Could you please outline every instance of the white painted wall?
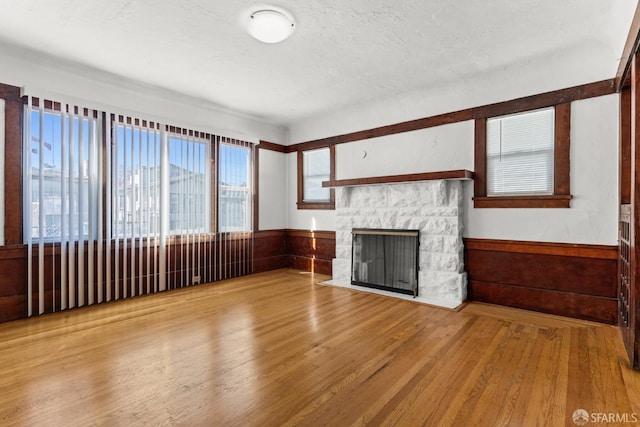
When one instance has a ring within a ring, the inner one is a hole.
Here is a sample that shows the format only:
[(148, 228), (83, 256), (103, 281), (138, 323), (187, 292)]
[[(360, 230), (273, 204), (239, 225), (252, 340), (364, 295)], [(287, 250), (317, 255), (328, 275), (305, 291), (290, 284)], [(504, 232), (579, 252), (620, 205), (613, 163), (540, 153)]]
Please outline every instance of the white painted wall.
[(259, 160), (259, 230), (271, 230), (287, 228), (287, 155), (283, 153), (268, 150), (258, 149)]
[(139, 82), (124, 79), (108, 73), (17, 47), (0, 41), (0, 82), (7, 84), (25, 88), (29, 95), (46, 97), (64, 102), (72, 103), (76, 102), (83, 106), (109, 112), (132, 115), (141, 118), (245, 140), (255, 142), (261, 139), (272, 141), (287, 141), (287, 131), (285, 127), (272, 125), (245, 114), (233, 111), (198, 98), (191, 97)]
[[(505, 65), (499, 72), (495, 70), (475, 73), (465, 78), (436, 86), (431, 86), (376, 101), (334, 110), (324, 115), (297, 121), (289, 126), (290, 144), (297, 143), (354, 132), (490, 104), (594, 82), (610, 78), (614, 75), (619, 60), (612, 58), (608, 66), (609, 72), (589, 66), (576, 67), (575, 55), (581, 55), (580, 50), (597, 49), (610, 49), (603, 42), (594, 40), (594, 46), (573, 46), (540, 56), (535, 56), (531, 52), (521, 61)], [(565, 70), (574, 70), (569, 74)]]
[(468, 121), (375, 138), (340, 145), (336, 145), (336, 179), (343, 179), (439, 171), (462, 169), (473, 170), (474, 156), (474, 121)]
[(571, 120), (571, 192), (573, 196), (570, 209), (473, 209), (473, 186), (471, 182), (465, 184), (465, 237), (593, 244), (617, 245), (618, 177), (618, 151), (619, 95), (613, 95), (573, 102)]
[[(464, 237), (612, 245), (617, 244), (618, 178), (618, 147), (619, 95), (614, 95), (572, 102), (571, 145), (571, 191), (574, 197), (570, 209), (473, 209), (473, 181), (464, 182)], [(472, 121), (338, 145), (336, 153), (336, 175), (338, 179), (457, 169), (473, 169), (474, 134)], [(296, 156), (290, 153), (288, 161), (288, 228), (309, 229), (314, 220), (317, 229), (335, 230), (335, 213), (331, 211), (301, 211), (296, 209)], [(368, 152), (362, 159), (362, 151)]]

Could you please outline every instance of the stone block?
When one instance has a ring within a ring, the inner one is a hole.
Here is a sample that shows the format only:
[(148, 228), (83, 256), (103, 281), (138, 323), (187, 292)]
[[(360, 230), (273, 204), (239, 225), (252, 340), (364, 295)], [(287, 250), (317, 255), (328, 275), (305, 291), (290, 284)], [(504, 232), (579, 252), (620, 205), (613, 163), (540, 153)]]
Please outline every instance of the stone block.
[(453, 273), (428, 271), (420, 273), (419, 280), (422, 296), (439, 298), (459, 304), (463, 302), (466, 298), (466, 286), (467, 280), (466, 273)]
[[(443, 252), (444, 246), (445, 236), (430, 235), (421, 231), (420, 236), (420, 250), (426, 252)], [(446, 238), (449, 239), (449, 237)]]
[(448, 202), (447, 187), (447, 181), (443, 180), (436, 181), (430, 181), (431, 187), (431, 194), (433, 202), (432, 205), (435, 206), (447, 206)]
[(397, 208), (408, 207), (417, 207), (434, 204), (431, 197), (431, 195), (427, 190), (430, 183), (419, 182), (415, 183), (410, 183), (394, 184), (387, 186), (388, 202), (388, 206)]
[(346, 259), (332, 259), (332, 265), (333, 279), (337, 281), (349, 281), (350, 283), (351, 277), (351, 259), (344, 260)]
[(442, 236), (442, 244), (443, 244), (441, 252), (448, 254), (454, 254), (459, 255), (463, 250), (463, 242), (461, 236)]
[(424, 228), (424, 231), (430, 234), (443, 235), (458, 235), (460, 227), (459, 222), (457, 218), (450, 218), (434, 217), (428, 219)]
[(336, 258), (340, 259), (344, 259), (351, 260), (352, 250), (352, 246), (351, 244), (347, 245), (343, 244), (340, 245), (336, 244)]
[(355, 208), (386, 207), (387, 203), (386, 191), (384, 186), (368, 186), (364, 187), (355, 187), (351, 188), (351, 192), (349, 206)]
[(432, 263), (431, 266), (433, 270), (443, 271), (450, 272), (460, 272), (461, 268), (461, 263), (458, 254), (433, 254), (431, 260)]
[(336, 187), (335, 190), (335, 203), (336, 209), (341, 209), (341, 208), (349, 206), (350, 202), (349, 199), (351, 188), (345, 187)]

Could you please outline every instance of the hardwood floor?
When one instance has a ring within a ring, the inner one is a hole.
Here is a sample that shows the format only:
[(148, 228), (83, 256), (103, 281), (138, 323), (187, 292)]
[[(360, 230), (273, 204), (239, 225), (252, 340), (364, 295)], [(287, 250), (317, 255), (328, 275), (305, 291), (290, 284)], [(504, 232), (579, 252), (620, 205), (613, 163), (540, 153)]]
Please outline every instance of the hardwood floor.
[(291, 270), (279, 270), (237, 279), (4, 324), (0, 324), (0, 425), (88, 426), (171, 425), (209, 426), (354, 425), (477, 425), (552, 426), (573, 425), (572, 413), (582, 407), (593, 417), (613, 413), (630, 420), (640, 412), (640, 373), (630, 370), (616, 327), (471, 302), (458, 312), (316, 283), (328, 277)]

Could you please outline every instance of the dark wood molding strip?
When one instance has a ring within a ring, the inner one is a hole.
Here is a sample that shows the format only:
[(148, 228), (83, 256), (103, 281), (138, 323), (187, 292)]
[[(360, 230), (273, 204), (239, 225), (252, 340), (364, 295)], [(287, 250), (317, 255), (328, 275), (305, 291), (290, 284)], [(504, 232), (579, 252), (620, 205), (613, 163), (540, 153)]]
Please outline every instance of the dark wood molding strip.
[(299, 237), (308, 238), (327, 239), (331, 239), (335, 240), (336, 236), (336, 232), (334, 231), (317, 230), (317, 231), (308, 230), (292, 229), (286, 229), (285, 233), (287, 237)]
[(322, 183), (323, 187), (335, 187), (354, 186), (380, 184), (435, 180), (450, 179), (463, 179), (468, 180), (473, 179), (473, 172), (465, 169), (458, 170), (431, 172), (411, 174), (371, 177), (326, 181)]
[(615, 86), (617, 91), (620, 91), (622, 88), (630, 83), (630, 75), (631, 63), (634, 55), (637, 51), (640, 44), (640, 4), (638, 4), (631, 25), (619, 64), (615, 79)]
[(618, 246), (583, 244), (557, 243), (528, 241), (499, 240), (489, 239), (464, 238), (465, 249), (470, 250), (475, 250), (501, 252), (521, 253), (589, 258), (616, 260), (617, 256)]
[(262, 230), (255, 232), (254, 233), (254, 237), (255, 239), (266, 238), (277, 237), (281, 237), (285, 236), (285, 230), (281, 229), (276, 229), (278, 230)]
[(570, 195), (570, 147), (571, 113), (571, 103), (562, 103), (555, 106), (555, 121), (554, 168), (554, 195)]
[(286, 149), (289, 147), (282, 145), (262, 140), (260, 140), (259, 145), (258, 143), (257, 148), (262, 149), (279, 152), (281, 153), (285, 153), (290, 152)]
[(534, 196), (519, 196), (473, 197), (474, 208), (569, 208), (572, 195), (550, 195)]
[(322, 146), (340, 144), (417, 130), (459, 122), (514, 113), (541, 108), (574, 101), (612, 94), (616, 92), (615, 78), (534, 95), (492, 104), (460, 110), (453, 112), (393, 124), (365, 130), (294, 144), (286, 147), (288, 153)]

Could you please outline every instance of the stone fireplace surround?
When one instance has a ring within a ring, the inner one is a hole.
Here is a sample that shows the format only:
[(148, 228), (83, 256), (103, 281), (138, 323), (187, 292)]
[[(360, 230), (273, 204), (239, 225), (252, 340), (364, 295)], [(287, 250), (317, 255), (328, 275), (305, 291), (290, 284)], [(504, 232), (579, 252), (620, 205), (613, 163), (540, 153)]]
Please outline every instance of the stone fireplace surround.
[[(336, 257), (333, 261), (333, 278), (328, 284), (374, 292), (448, 308), (457, 308), (467, 297), (467, 277), (464, 271), (462, 229), (462, 180), (439, 180), (335, 187), (337, 220), (336, 239)], [(410, 296), (351, 285), (351, 262), (352, 240), (352, 228), (395, 229), (420, 229), (419, 274), (419, 293), (415, 299)]]

